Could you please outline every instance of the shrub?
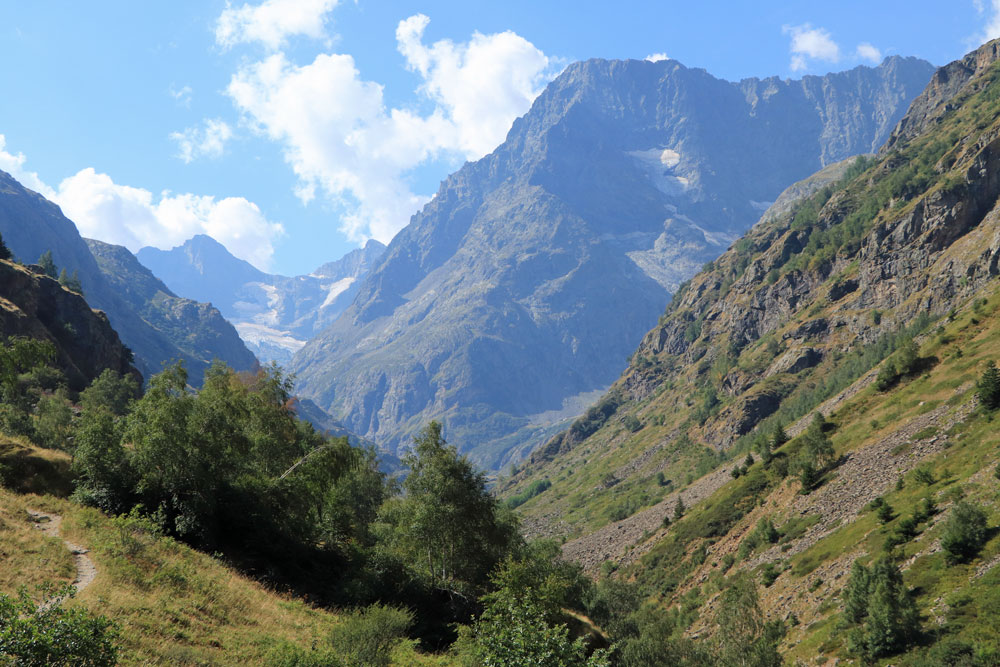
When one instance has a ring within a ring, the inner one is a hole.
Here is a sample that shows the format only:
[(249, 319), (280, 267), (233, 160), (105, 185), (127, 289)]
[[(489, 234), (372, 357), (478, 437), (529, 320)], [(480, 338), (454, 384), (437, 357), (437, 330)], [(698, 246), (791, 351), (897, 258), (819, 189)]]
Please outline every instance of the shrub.
[(644, 426), (639, 419), (633, 415), (630, 414), (625, 416), (622, 421), (625, 427), (631, 432), (637, 432)]
[[(81, 608), (68, 609), (59, 604), (38, 607), (23, 589), (17, 598), (0, 594), (0, 663), (7, 664), (7, 658), (15, 665), (86, 665), (100, 667), (117, 664), (118, 627), (104, 616), (95, 616)], [(74, 594), (71, 586), (58, 590), (48, 590), (50, 595), (66, 598)]]
[(547, 479), (543, 479), (534, 481), (522, 492), (507, 499), (506, 504), (508, 508), (515, 509), (529, 500), (545, 491), (551, 487), (551, 481)]
[(966, 562), (976, 555), (987, 539), (987, 518), (985, 512), (977, 506), (965, 500), (959, 502), (954, 506), (944, 527), (941, 539), (941, 545), (945, 552), (946, 561), (950, 564)]
[(405, 636), (413, 621), (412, 612), (392, 607), (376, 604), (365, 609), (352, 613), (332, 631), (330, 638), (335, 654), (347, 665), (364, 665), (374, 667), (389, 667), (392, 650)]
[(905, 586), (898, 567), (886, 559), (880, 559), (870, 569), (855, 561), (844, 597), (844, 615), (847, 622), (859, 625), (849, 634), (849, 646), (851, 651), (869, 662), (900, 651), (914, 639), (919, 629), (919, 616), (910, 592)]

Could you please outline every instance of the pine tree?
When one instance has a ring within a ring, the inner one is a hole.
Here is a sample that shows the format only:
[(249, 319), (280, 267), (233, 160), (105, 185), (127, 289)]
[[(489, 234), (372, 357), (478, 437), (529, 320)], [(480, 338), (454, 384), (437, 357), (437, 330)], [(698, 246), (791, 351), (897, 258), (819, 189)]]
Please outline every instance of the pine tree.
[(54, 279), (58, 278), (58, 270), (54, 261), (51, 250), (46, 250), (39, 258), (37, 263), (43, 270), (45, 274)]
[(11, 252), (4, 242), (1, 234), (0, 237), (0, 260), (10, 260), (12, 256)]
[(987, 409), (994, 410), (1000, 407), (1000, 372), (992, 360), (987, 363), (986, 368), (977, 383), (977, 395), (982, 405)]
[(678, 496), (674, 511), (674, 520), (676, 521), (683, 517), (686, 509), (681, 496)]

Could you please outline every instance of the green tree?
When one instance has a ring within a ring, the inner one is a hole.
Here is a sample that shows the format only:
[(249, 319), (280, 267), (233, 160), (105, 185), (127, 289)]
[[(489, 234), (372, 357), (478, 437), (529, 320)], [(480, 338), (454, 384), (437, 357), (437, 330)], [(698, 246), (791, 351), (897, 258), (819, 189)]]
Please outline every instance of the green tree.
[(886, 558), (882, 558), (869, 569), (857, 562), (852, 567), (851, 577), (844, 598), (844, 612), (846, 620), (858, 626), (849, 634), (849, 644), (851, 651), (869, 661), (899, 652), (912, 642), (919, 631), (919, 616), (910, 591), (905, 586), (899, 568)]
[(987, 409), (994, 410), (1000, 407), (1000, 372), (992, 360), (987, 363), (982, 375), (977, 382), (977, 395), (982, 405)]
[(391, 499), (383, 506), (380, 516), (385, 544), (405, 562), (410, 563), (435, 587), (480, 590), (487, 582), (488, 574), (519, 542), (516, 518), (487, 491), (485, 476), (443, 439), (440, 423), (432, 421), (415, 439), (413, 450), (403, 458), (410, 472), (403, 484), (405, 496)]
[(54, 394), (43, 396), (36, 405), (34, 417), (34, 429), (38, 442), (47, 448), (67, 450), (69, 446), (69, 439), (72, 434), (72, 426), (73, 413), (71, 404), (63, 391), (59, 391)]
[(58, 278), (58, 270), (53, 258), (51, 250), (46, 250), (38, 259), (37, 263), (42, 269), (45, 274), (54, 279)]
[(127, 413), (131, 402), (139, 397), (140, 390), (138, 381), (131, 375), (122, 375), (110, 369), (105, 369), (89, 386), (80, 393), (79, 401), (81, 408), (85, 411), (91, 411), (103, 408), (109, 411), (112, 415), (122, 416)]
[(673, 517), (675, 522), (680, 519), (685, 515), (686, 508), (683, 502), (682, 498), (678, 493), (678, 497), (675, 505)]
[(0, 260), (9, 260), (13, 257), (11, 252), (3, 240), (2, 235), (0, 235)]
[(75, 269), (71, 277), (64, 267), (59, 274), (58, 280), (61, 285), (67, 289), (78, 294), (83, 295), (83, 291), (81, 283), (79, 279), (78, 273)]
[(987, 517), (984, 511), (975, 504), (962, 500), (953, 507), (945, 524), (941, 538), (941, 545), (945, 552), (946, 561), (950, 564), (966, 562), (976, 556), (986, 540), (988, 534)]
[(777, 647), (785, 632), (781, 622), (766, 622), (760, 606), (756, 583), (744, 574), (734, 576), (729, 587), (722, 593), (715, 619), (719, 627), (715, 637), (715, 664), (727, 667), (779, 667), (782, 663)]

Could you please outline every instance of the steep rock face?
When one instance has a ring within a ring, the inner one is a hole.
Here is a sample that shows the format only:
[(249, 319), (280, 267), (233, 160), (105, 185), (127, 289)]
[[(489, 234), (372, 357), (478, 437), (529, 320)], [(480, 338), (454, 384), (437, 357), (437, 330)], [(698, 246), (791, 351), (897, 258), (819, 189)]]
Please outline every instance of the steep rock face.
[(144, 320), (158, 331), (166, 334), (184, 355), (180, 357), (188, 368), (202, 368), (218, 359), (237, 369), (245, 370), (255, 367), (257, 360), (241, 341), (236, 331), (212, 305), (178, 297), (137, 260), (128, 249), (87, 238), (86, 242), (108, 282), (135, 310)]
[(137, 255), (141, 262), (169, 285), (174, 292), (201, 301), (211, 302), (236, 328), (244, 342), (264, 361), (288, 362), (294, 352), (302, 347), (306, 341), (332, 322), (352, 301), (362, 279), (384, 252), (385, 246), (374, 240), (335, 261), (323, 265), (310, 274), (290, 277), (265, 273), (230, 254), (223, 245), (205, 235), (197, 235), (181, 246), (165, 251), (149, 247), (141, 249)]
[(72, 388), (80, 390), (107, 368), (122, 374), (137, 373), (131, 363), (131, 355), (111, 326), (105, 314), (91, 309), (82, 297), (63, 288), (57, 281), (23, 266), (0, 260), (0, 337), (20, 336), (52, 342), (57, 351), (56, 365), (63, 370)]
[(672, 61), (590, 61), (572, 65), (546, 89), (497, 150), (446, 179), (436, 197), (394, 239), (379, 265), (363, 282), (351, 307), (296, 355), (292, 367), (300, 380), (299, 390), (358, 432), (390, 448), (404, 444), (412, 431), (431, 418), (445, 419), (450, 438), (487, 466), (502, 465), (506, 451), (528, 441), (545, 423), (540, 414), (573, 406), (573, 398), (609, 385), (679, 283), (720, 253), (766, 209), (784, 187), (826, 165), (880, 145), (910, 100), (925, 86), (933, 68), (922, 60), (891, 58), (881, 66), (799, 81), (747, 80), (734, 85)]
[[(150, 304), (142, 301), (130, 302), (125, 294), (110, 283), (72, 222), (64, 216), (58, 207), (38, 194), (25, 188), (8, 174), (0, 171), (0, 234), (15, 256), (25, 262), (33, 262), (43, 253), (50, 250), (58, 267), (78, 273), (88, 303), (104, 312), (123, 341), (134, 353), (137, 367), (146, 378), (162, 369), (162, 363), (177, 359), (187, 359), (190, 380), (198, 385), (208, 362), (214, 357), (238, 361), (238, 370), (248, 370), (253, 364), (245, 354), (230, 355), (224, 350), (240, 344), (238, 339), (225, 341), (223, 346), (197, 358), (184, 350), (190, 329), (201, 327), (200, 321), (190, 320), (187, 325), (168, 332), (160, 330), (140, 315), (139, 310), (146, 310)], [(205, 312), (192, 313), (196, 317), (201, 317)]]

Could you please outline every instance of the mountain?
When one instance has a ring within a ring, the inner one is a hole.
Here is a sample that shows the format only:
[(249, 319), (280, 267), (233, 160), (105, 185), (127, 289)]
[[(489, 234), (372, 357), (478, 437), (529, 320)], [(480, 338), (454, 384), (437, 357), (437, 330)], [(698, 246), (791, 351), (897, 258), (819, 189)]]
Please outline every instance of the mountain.
[[(38, 194), (25, 188), (8, 174), (0, 171), (0, 234), (15, 256), (26, 262), (34, 261), (47, 251), (51, 251), (57, 267), (78, 275), (88, 303), (104, 312), (124, 343), (134, 352), (136, 366), (146, 378), (160, 370), (163, 363), (178, 359), (185, 360), (192, 383), (200, 384), (203, 373), (214, 358), (222, 359), (238, 370), (250, 370), (257, 362), (231, 328), (212, 309), (179, 299), (134, 262), (124, 257), (123, 250), (100, 244), (93, 246), (104, 251), (100, 264), (72, 222), (64, 216), (58, 207)], [(122, 269), (127, 275), (115, 275), (116, 269)]]
[[(788, 189), (781, 205), (678, 291), (610, 390), (576, 422), (534, 452), (524, 467), (497, 487), (501, 494), (516, 501), (528, 533), (563, 539), (563, 556), (595, 573), (616, 571), (651, 594), (650, 602), (684, 616), (675, 630), (686, 637), (710, 637), (721, 592), (742, 575), (759, 584), (759, 604), (767, 619), (786, 622), (781, 656), (789, 663), (858, 662), (902, 665), (989, 664), (995, 652), (1000, 543), (997, 496), (996, 398), (987, 403), (989, 368), (1000, 354), (1000, 43), (995, 41), (937, 71), (875, 157), (855, 161), (834, 180), (823, 174)], [(863, 567), (877, 563), (898, 572), (898, 603), (915, 604), (917, 633), (903, 634), (895, 614), (881, 644), (874, 643), (879, 617), (848, 613)], [(969, 507), (982, 512), (980, 540), (968, 552), (957, 553), (954, 535)]]
[(32, 269), (9, 261), (0, 260), (0, 338), (23, 337), (51, 342), (57, 351), (53, 364), (63, 371), (70, 386), (77, 390), (83, 389), (106, 368), (124, 375), (136, 372), (131, 363), (132, 356), (112, 328), (105, 314), (91, 309), (81, 296), (66, 289), (56, 280)]
[(310, 274), (291, 277), (267, 274), (230, 254), (223, 245), (206, 235), (197, 235), (182, 245), (166, 251), (150, 247), (141, 249), (137, 255), (140, 262), (162, 278), (176, 293), (213, 304), (236, 328), (243, 340), (262, 360), (286, 363), (303, 344), (335, 319), (352, 301), (358, 289), (359, 281), (382, 255), (386, 246), (372, 239), (362, 248), (351, 251), (339, 260), (325, 264)]
[(926, 86), (934, 67), (918, 59), (893, 57), (878, 66), (793, 81), (772, 78), (727, 82), (674, 62), (590, 60), (572, 65), (547, 87), (494, 152), (444, 180), (437, 194), (393, 240), (381, 261), (362, 281), (351, 307), (296, 354), (291, 365), (299, 380), (298, 390), (355, 431), (392, 450), (406, 444), (414, 431), (432, 418), (445, 421), (447, 435), (481, 464), (495, 469), (518, 457), (567, 417), (578, 414), (614, 381), (645, 332), (654, 324), (677, 285), (724, 251), (789, 184), (850, 155), (871, 152), (883, 143), (911, 100)]
[(133, 309), (145, 322), (164, 335), (180, 349), (187, 367), (201, 367), (217, 358), (224, 361), (234, 368), (244, 370), (253, 368), (256, 364), (256, 358), (241, 341), (236, 331), (211, 304), (178, 297), (158, 279), (126, 248), (86, 238), (87, 245), (98, 264), (107, 282)]

